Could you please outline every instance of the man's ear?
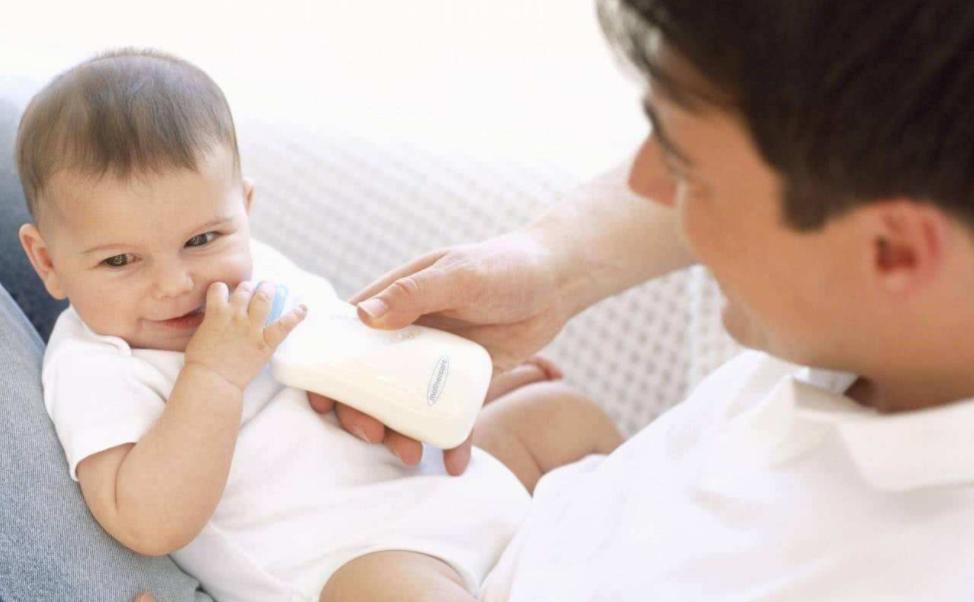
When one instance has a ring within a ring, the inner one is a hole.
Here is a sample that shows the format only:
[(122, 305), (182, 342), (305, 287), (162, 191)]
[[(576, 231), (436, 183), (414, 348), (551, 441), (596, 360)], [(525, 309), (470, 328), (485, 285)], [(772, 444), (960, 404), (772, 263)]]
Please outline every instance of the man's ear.
[(242, 181), (245, 209), (249, 215), (251, 208), (253, 201), (255, 186), (253, 180), (252, 180), (243, 176)]
[(931, 204), (910, 200), (880, 201), (860, 208), (870, 241), (870, 272), (883, 290), (895, 295), (910, 295), (935, 280), (945, 269), (951, 247), (953, 232), (951, 218), (942, 210)]
[(43, 282), (45, 287), (51, 296), (57, 299), (65, 299), (66, 296), (61, 286), (60, 280), (54, 268), (48, 248), (36, 226), (29, 223), (21, 226), (19, 230), (19, 238), (22, 246), (31, 264)]

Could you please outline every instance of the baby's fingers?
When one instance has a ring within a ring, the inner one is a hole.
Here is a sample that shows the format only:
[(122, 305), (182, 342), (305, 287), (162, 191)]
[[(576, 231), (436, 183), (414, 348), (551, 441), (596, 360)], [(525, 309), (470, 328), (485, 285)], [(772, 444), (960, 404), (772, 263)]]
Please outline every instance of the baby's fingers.
[(228, 302), (229, 294), (228, 286), (222, 282), (211, 282), (207, 289), (206, 300), (206, 310), (213, 310), (217, 308), (225, 306)]
[(283, 315), (279, 320), (264, 328), (263, 334), (265, 343), (273, 349), (276, 348), (307, 315), (307, 308), (303, 303)]
[(249, 281), (241, 281), (236, 287), (227, 297), (227, 304), (235, 313), (246, 308), (253, 294), (254, 284)]
[(276, 287), (274, 283), (267, 281), (262, 281), (258, 285), (252, 297), (251, 297), (247, 311), (251, 323), (255, 325), (264, 325), (270, 312), (273, 299)]

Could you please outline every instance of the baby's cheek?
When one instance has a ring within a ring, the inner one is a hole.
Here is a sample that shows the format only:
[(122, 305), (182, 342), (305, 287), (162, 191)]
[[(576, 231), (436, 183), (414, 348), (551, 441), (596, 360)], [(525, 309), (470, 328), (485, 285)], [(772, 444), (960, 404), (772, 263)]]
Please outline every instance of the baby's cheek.
[(248, 249), (242, 250), (227, 259), (221, 274), (214, 280), (220, 280), (227, 283), (228, 287), (232, 290), (241, 282), (252, 279), (253, 266), (252, 259)]
[(137, 304), (120, 302), (117, 295), (100, 295), (95, 298), (72, 298), (72, 304), (81, 318), (89, 328), (97, 334), (115, 336), (126, 338), (131, 334), (134, 318), (132, 309)]

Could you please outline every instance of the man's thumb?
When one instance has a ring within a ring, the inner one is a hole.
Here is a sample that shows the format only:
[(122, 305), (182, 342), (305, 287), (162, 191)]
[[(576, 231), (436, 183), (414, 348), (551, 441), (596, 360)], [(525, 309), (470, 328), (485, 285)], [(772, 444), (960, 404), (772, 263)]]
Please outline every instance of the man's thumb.
[(444, 278), (438, 276), (436, 271), (428, 269), (396, 280), (385, 289), (376, 295), (361, 302), (357, 306), (360, 319), (371, 326), (386, 329), (397, 329), (410, 325), (423, 315), (440, 311), (450, 308), (453, 301), (452, 294)]

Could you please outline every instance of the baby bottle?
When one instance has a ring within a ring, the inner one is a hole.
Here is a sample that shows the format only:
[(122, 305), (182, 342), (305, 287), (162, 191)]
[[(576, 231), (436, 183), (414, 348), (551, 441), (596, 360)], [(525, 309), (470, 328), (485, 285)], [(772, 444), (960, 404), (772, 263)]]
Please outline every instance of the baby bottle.
[(299, 302), (309, 307), (307, 315), (278, 348), (271, 360), (272, 374), (282, 384), (324, 395), (353, 407), (377, 419), (390, 428), (410, 437), (446, 449), (458, 446), (469, 436), (485, 398), (492, 374), (492, 362), (486, 350), (478, 344), (453, 334), (416, 324), (394, 331), (373, 329), (360, 321), (354, 306), (338, 299), (330, 288), (323, 286), (318, 290), (303, 290), (300, 300), (284, 286), (278, 284), (268, 323)]

